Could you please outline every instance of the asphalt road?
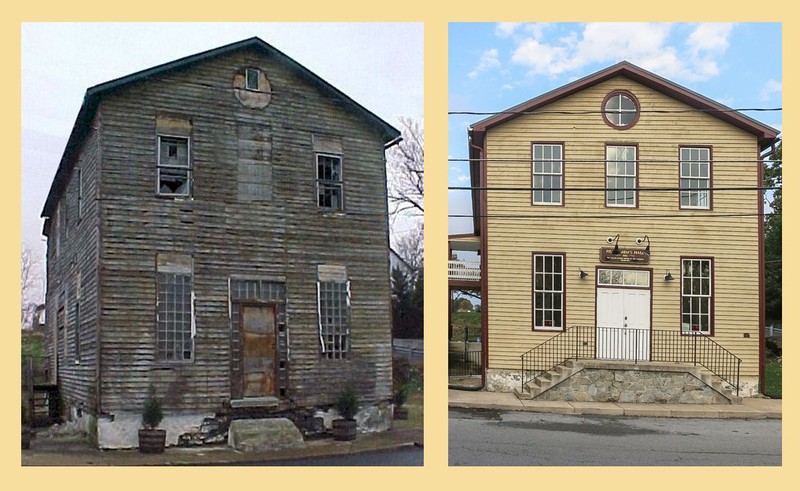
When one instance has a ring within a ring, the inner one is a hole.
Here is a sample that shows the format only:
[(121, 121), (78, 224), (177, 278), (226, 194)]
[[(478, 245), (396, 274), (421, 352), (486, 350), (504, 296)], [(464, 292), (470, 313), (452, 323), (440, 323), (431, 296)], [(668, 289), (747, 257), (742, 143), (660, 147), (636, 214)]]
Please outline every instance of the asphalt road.
[(423, 466), (423, 449), (418, 447), (405, 447), (392, 450), (385, 450), (344, 455), (272, 461), (261, 463), (252, 462), (241, 465), (254, 466), (264, 465), (269, 466)]
[(454, 466), (463, 465), (518, 466), (522, 465), (543, 466), (781, 466), (781, 420), (702, 419), (582, 416), (524, 412), (509, 412), (486, 410), (451, 409), (449, 413), (449, 465)]

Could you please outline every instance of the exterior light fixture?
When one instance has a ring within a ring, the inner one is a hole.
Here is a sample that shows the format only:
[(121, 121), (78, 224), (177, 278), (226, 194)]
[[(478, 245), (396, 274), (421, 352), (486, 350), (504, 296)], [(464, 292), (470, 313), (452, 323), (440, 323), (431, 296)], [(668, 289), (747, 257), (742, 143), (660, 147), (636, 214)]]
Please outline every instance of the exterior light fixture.
[(674, 280), (674, 278), (671, 274), (669, 270), (667, 270), (665, 275), (664, 276), (664, 280), (666, 281), (670, 281)]
[(607, 239), (607, 243), (611, 244), (609, 243), (615, 242), (615, 245), (612, 254), (616, 255), (620, 253), (620, 249), (618, 244), (620, 236), (620, 234), (618, 234), (614, 237), (608, 237)]
[(647, 241), (647, 245), (645, 249), (645, 253), (650, 254), (650, 240), (648, 236), (649, 235), (643, 235), (645, 236), (636, 239), (636, 241), (637, 245), (641, 245), (645, 241)]
[(580, 279), (583, 279), (587, 277), (588, 275), (589, 274), (583, 271), (583, 270), (579, 268), (580, 274)]

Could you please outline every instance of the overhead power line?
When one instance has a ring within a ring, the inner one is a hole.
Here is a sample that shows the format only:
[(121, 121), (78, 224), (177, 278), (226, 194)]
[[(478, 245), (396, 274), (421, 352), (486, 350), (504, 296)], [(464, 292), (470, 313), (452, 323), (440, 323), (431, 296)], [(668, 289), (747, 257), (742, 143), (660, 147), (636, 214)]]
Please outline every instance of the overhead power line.
[(671, 187), (636, 187), (630, 188), (608, 187), (551, 187), (545, 188), (489, 186), (485, 187), (475, 186), (449, 186), (448, 190), (476, 190), (499, 191), (560, 191), (571, 192), (576, 191), (580, 192), (631, 191), (682, 191), (686, 192), (707, 191), (757, 191), (781, 189), (779, 186), (759, 187), (695, 187), (691, 188)]
[[(651, 159), (643, 160), (633, 160), (638, 164), (642, 164), (663, 163), (667, 164), (690, 163), (745, 163), (749, 164), (758, 163), (782, 163), (782, 160), (772, 160), (744, 159), (726, 160), (714, 159), (706, 161), (693, 161), (674, 159)], [(520, 157), (518, 158), (477, 158), (473, 159), (467, 158), (448, 158), (447, 162), (485, 162), (489, 163), (493, 162), (510, 163), (524, 163), (530, 165), (534, 160), (530, 157), (524, 158)], [(559, 160), (550, 159), (546, 160), (538, 160), (541, 162), (550, 162), (566, 164), (601, 163), (608, 163), (627, 162), (625, 161), (602, 159), (565, 159)]]
[[(469, 111), (448, 111), (448, 115), (510, 115), (526, 115), (547, 114), (570, 115), (611, 114), (618, 114), (618, 111), (593, 110), (524, 110), (520, 111), (501, 111), (491, 112)], [(654, 109), (640, 109), (638, 113), (663, 114), (702, 113), (734, 113), (747, 111), (754, 112), (770, 112), (783, 111), (781, 106), (776, 108), (740, 108), (718, 109), (703, 109), (699, 108), (685, 109), (666, 109), (662, 110)]]
[[(713, 213), (689, 214), (686, 212), (679, 214), (675, 213), (665, 214), (575, 214), (563, 215), (565, 214), (541, 216), (543, 215), (515, 215), (491, 214), (483, 215), (488, 218), (499, 219), (510, 219), (529, 220), (533, 219), (542, 221), (555, 220), (575, 220), (598, 219), (617, 219), (621, 218), (640, 219), (675, 218), (683, 218), (690, 219), (694, 218), (701, 219), (705, 221), (715, 218), (731, 218), (754, 217), (781, 216), (781, 213), (721, 213), (715, 212)], [(447, 218), (473, 218), (473, 214), (449, 214)]]

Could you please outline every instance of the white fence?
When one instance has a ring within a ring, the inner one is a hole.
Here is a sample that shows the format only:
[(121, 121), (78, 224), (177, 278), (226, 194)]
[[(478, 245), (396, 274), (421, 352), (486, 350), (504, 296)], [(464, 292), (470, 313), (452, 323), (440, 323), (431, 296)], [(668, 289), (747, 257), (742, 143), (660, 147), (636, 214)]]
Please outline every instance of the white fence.
[(448, 260), (448, 279), (457, 280), (480, 281), (480, 261), (475, 261)]

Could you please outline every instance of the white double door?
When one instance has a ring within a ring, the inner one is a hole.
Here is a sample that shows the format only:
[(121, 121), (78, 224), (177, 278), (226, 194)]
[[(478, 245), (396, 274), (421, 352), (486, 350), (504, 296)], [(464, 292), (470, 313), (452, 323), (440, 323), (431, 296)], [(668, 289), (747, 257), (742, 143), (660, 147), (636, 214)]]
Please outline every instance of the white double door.
[(650, 360), (650, 310), (651, 306), (649, 289), (624, 288), (597, 288), (596, 307), (597, 317), (596, 356), (600, 359), (627, 360)]

